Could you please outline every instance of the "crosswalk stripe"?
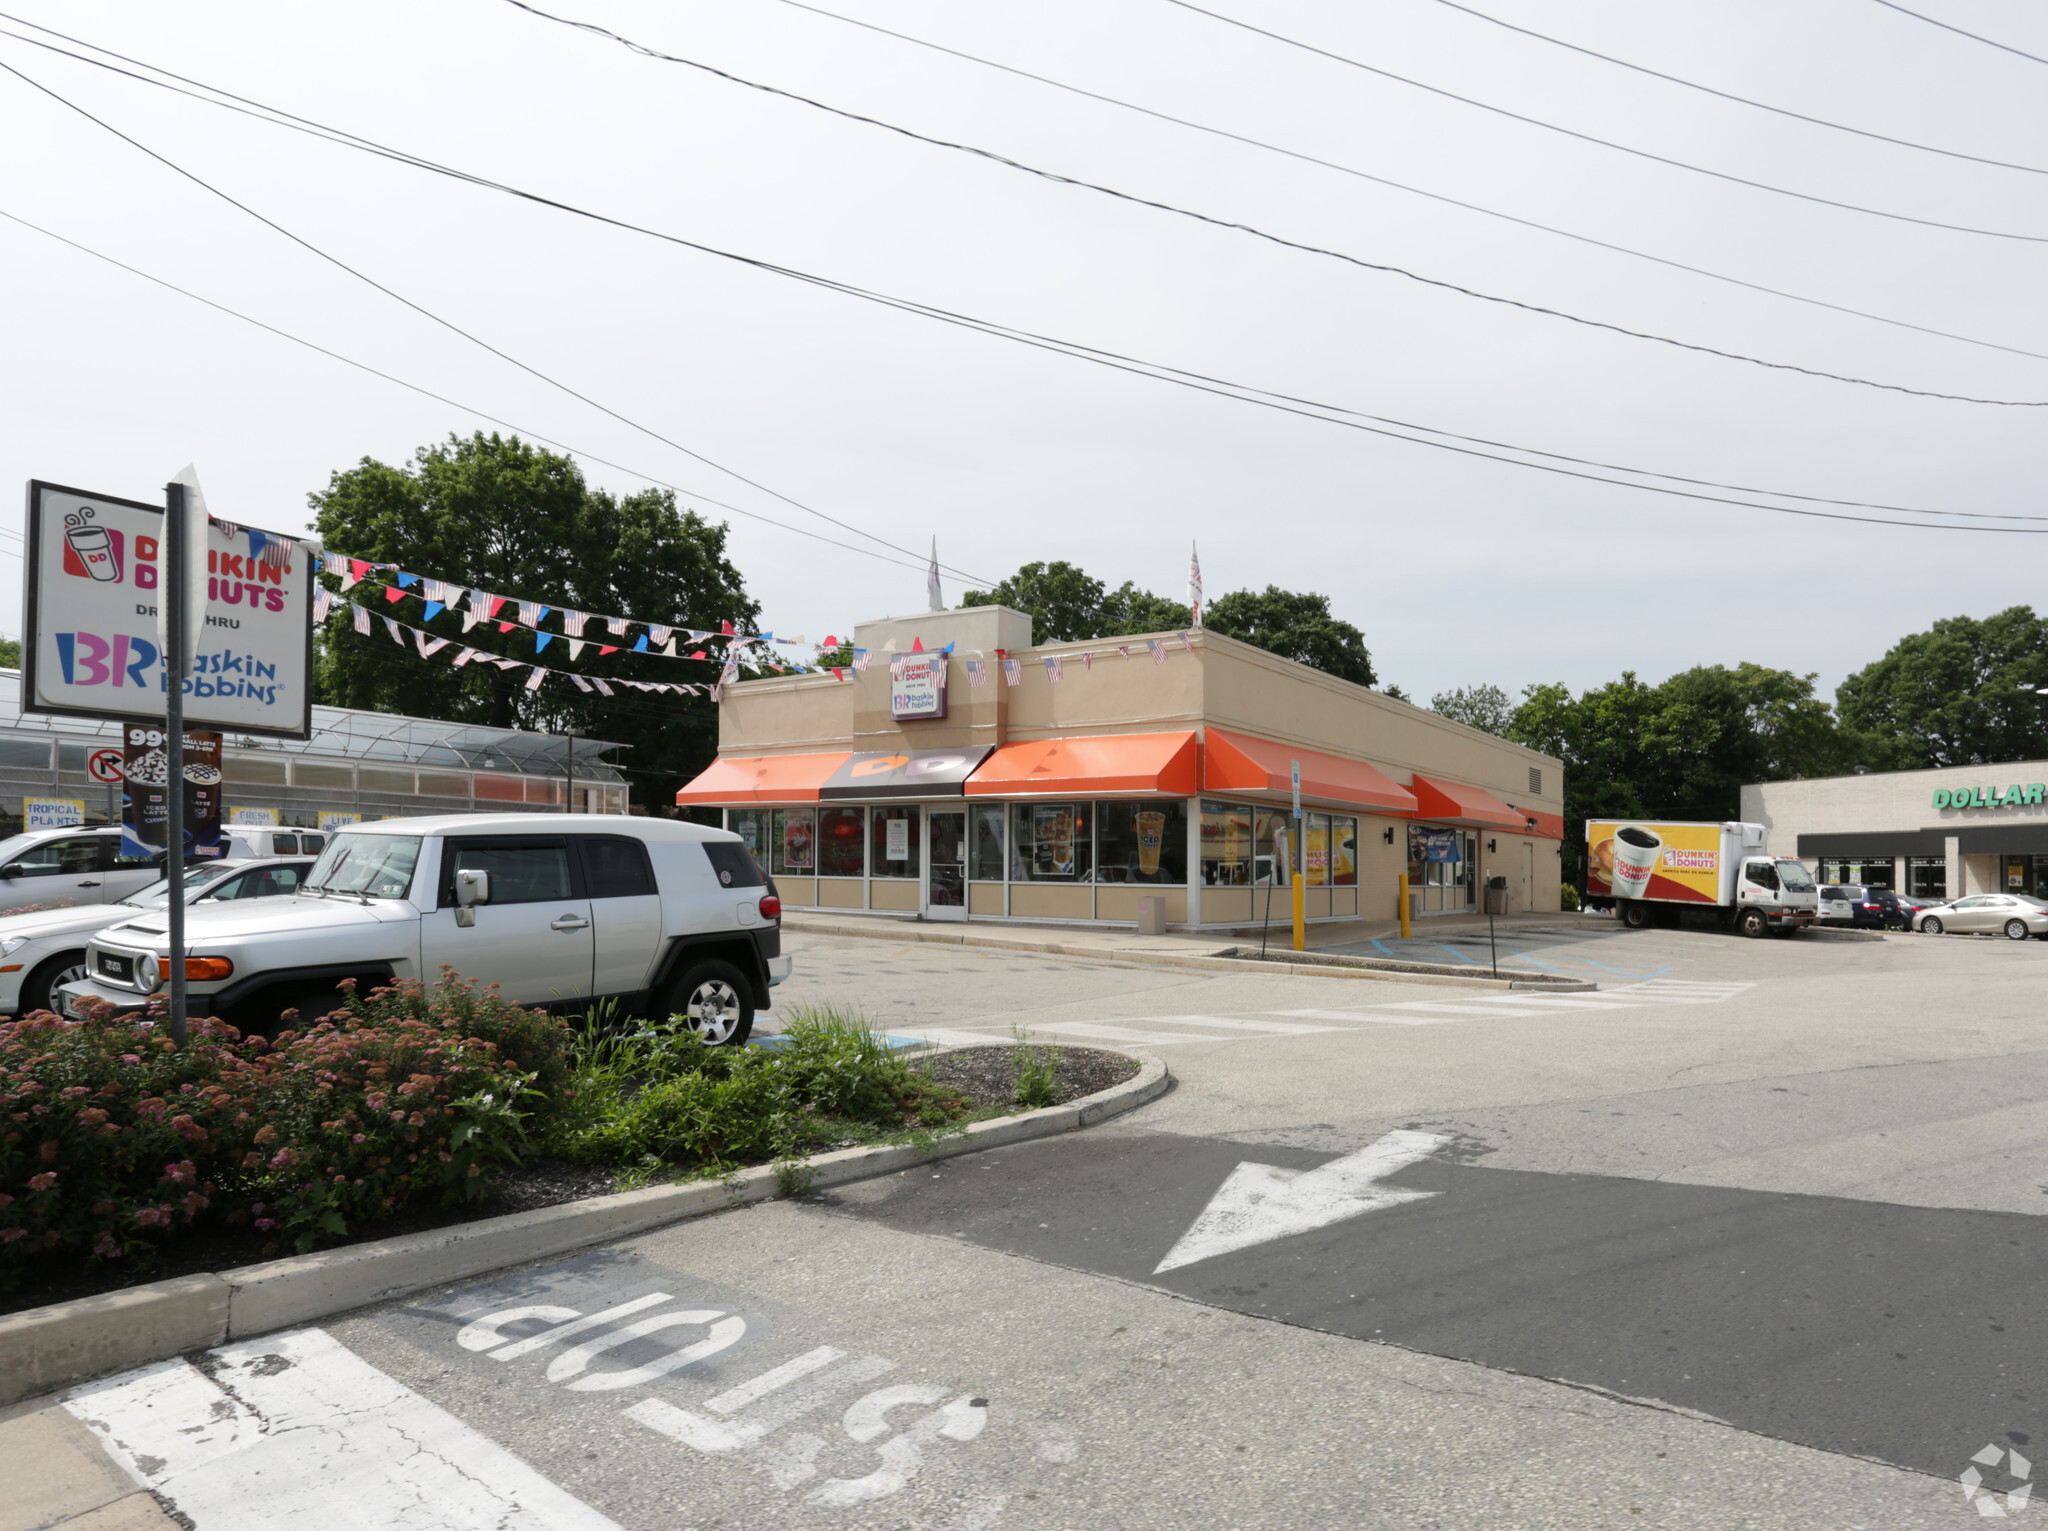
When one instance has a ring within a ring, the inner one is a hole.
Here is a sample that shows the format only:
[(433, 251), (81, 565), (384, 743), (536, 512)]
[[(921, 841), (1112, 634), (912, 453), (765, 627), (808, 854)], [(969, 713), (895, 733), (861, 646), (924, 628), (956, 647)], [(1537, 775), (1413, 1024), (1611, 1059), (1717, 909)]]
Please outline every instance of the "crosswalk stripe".
[[(1301, 1034), (1332, 1029), (1328, 1027), (1292, 1025), (1274, 1021), (1192, 1014), (1119, 1019), (1174, 1024), (1193, 1025), (1276, 1034)], [(1296, 1012), (1264, 1012), (1268, 1014), (1296, 1014)]]

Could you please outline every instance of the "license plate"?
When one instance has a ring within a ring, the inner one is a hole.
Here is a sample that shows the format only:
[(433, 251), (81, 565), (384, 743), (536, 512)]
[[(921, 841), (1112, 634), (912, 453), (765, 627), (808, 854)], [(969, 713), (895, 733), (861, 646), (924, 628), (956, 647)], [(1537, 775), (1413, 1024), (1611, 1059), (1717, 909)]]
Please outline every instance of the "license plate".
[(123, 983), (131, 983), (134, 975), (133, 960), (129, 957), (106, 953), (100, 953), (98, 959), (98, 971), (102, 976)]

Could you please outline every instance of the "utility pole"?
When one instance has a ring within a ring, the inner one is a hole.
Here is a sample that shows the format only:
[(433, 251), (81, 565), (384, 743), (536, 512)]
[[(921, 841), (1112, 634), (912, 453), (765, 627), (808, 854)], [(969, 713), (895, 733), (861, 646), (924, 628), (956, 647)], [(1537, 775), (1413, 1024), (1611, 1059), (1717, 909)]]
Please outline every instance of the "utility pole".
[(566, 778), (566, 812), (572, 813), (576, 811), (575, 796), (574, 745), (580, 733), (577, 729), (571, 727), (566, 730), (565, 772)]
[(182, 1048), (186, 1039), (186, 964), (184, 874), (185, 846), (184, 713), (182, 688), (192, 660), (186, 640), (186, 563), (191, 551), (186, 547), (187, 487), (181, 482), (167, 484), (166, 516), (162, 546), (164, 575), (161, 592), (165, 617), (167, 800), (167, 837), (165, 874), (168, 881), (169, 993), (167, 1022), (174, 1041)]

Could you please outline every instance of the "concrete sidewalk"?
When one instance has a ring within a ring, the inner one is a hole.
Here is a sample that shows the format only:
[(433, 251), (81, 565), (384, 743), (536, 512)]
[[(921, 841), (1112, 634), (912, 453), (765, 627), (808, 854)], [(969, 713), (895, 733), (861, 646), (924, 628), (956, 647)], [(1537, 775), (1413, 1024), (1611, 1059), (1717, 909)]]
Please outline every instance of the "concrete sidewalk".
[[(1146, 937), (1130, 927), (1036, 924), (1019, 921), (939, 921), (858, 911), (790, 913), (784, 916), (784, 929), (794, 932), (849, 935), (944, 944), (991, 944), (1013, 949), (1097, 954), (1105, 957), (1143, 953), (1161, 957), (1215, 955), (1234, 948), (1259, 944), (1261, 929), (1258, 925), (1202, 933), (1178, 932)], [(1344, 948), (1401, 936), (1398, 920), (1311, 924), (1305, 933), (1310, 952)], [(1521, 932), (1585, 926), (1596, 931), (1615, 928), (1605, 916), (1565, 913), (1503, 915), (1495, 918), (1494, 930), (1504, 939)], [(1411, 922), (1411, 934), (1420, 938), (1486, 933), (1489, 926), (1485, 916), (1437, 916)], [(1283, 952), (1291, 948), (1291, 924), (1276, 918), (1267, 936), (1270, 950)]]

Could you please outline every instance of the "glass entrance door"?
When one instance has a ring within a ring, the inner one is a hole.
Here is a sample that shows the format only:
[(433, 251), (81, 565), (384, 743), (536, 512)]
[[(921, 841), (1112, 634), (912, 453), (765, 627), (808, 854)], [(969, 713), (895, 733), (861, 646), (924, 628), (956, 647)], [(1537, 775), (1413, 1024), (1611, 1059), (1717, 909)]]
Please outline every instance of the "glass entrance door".
[(965, 920), (967, 913), (967, 817), (964, 809), (934, 809), (929, 811), (926, 841), (928, 849), (924, 895), (924, 913), (927, 918)]

